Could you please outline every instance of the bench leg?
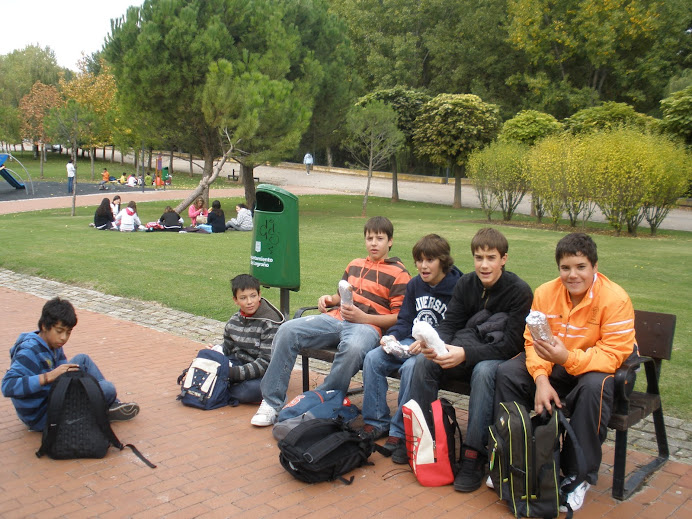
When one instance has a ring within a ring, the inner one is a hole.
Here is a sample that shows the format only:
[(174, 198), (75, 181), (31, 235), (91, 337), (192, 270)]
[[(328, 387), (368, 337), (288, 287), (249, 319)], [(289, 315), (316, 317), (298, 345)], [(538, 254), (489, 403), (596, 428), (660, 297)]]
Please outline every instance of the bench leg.
[(309, 357), (305, 355), (301, 355), (302, 367), (302, 372), (303, 392), (310, 390), (309, 375)]
[(628, 433), (627, 431), (616, 431), (615, 449), (614, 458), (613, 478), (612, 497), (618, 500), (624, 500), (625, 471), (626, 469), (627, 445)]

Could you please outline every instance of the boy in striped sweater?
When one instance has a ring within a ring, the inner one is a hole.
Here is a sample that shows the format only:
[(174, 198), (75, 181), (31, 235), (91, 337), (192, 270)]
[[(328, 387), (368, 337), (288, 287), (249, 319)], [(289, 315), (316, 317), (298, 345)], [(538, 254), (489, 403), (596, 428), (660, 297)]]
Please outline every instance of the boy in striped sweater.
[(282, 325), (273, 341), (272, 359), (261, 384), (263, 400), (251, 423), (256, 426), (268, 426), (274, 424), (278, 412), (285, 403), (288, 384), (300, 348), (316, 348), (339, 347), (330, 372), (318, 389), (348, 391), (351, 377), (361, 369), (365, 355), (378, 346), (383, 331), (395, 323), (404, 298), (406, 288), (410, 275), (399, 258), (389, 256), (393, 238), (393, 226), (390, 220), (382, 216), (369, 219), (364, 226), (365, 247), (369, 255), (365, 258), (357, 258), (350, 262), (341, 278), (353, 287), (353, 304), (342, 304), (340, 293), (321, 296), (318, 301), (319, 315), (313, 315), (289, 321)]

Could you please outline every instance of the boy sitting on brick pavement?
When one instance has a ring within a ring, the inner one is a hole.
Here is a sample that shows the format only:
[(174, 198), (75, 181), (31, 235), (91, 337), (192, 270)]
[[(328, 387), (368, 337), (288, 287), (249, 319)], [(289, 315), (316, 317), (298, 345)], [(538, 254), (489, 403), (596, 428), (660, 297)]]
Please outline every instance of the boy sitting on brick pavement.
[[(410, 398), (415, 400), (427, 414), (431, 423), (430, 405), (437, 397), (439, 388), (447, 380), (459, 379), (471, 382), (467, 429), (462, 450), (462, 464), (453, 484), (456, 491), (470, 492), (479, 488), (484, 476), (487, 457), (488, 428), (492, 422), (494, 406), (495, 376), (497, 365), (521, 352), (523, 342), (522, 335), (532, 299), (531, 287), (515, 274), (504, 270), (507, 259), (508, 243), (504, 235), (491, 227), (478, 230), (471, 242), (475, 270), (462, 276), (456, 286), (445, 317), (437, 331), (449, 353), (438, 355), (421, 340), (410, 346), (413, 353), (422, 351), (423, 355), (418, 354), (410, 382)], [(405, 450), (392, 456), (394, 462), (407, 463)]]
[(44, 306), (38, 324), (38, 330), (34, 332), (22, 333), (10, 350), (11, 364), (2, 381), (2, 392), (5, 397), (10, 397), (20, 420), (33, 431), (41, 431), (45, 428), (49, 392), (52, 384), (59, 376), (67, 371), (81, 370), (93, 376), (98, 382), (109, 405), (108, 414), (110, 421), (123, 421), (133, 419), (140, 411), (137, 403), (123, 403), (116, 399), (116, 390), (113, 384), (105, 379), (94, 362), (85, 354), (78, 354), (68, 362), (63, 349), (77, 323), (77, 318), (73, 305), (68, 301), (57, 297), (48, 301)]
[(367, 258), (358, 258), (349, 263), (342, 278), (350, 284), (353, 290), (353, 303), (339, 306), (341, 299), (339, 293), (321, 296), (318, 301), (319, 315), (312, 315), (288, 321), (280, 327), (273, 341), (271, 361), (261, 385), (263, 400), (251, 423), (256, 426), (268, 426), (273, 424), (279, 411), (285, 402), (288, 383), (300, 348), (317, 348), (338, 347), (331, 370), (319, 389), (348, 391), (351, 377), (361, 369), (366, 354), (377, 346), (383, 332), (396, 322), (410, 275), (399, 258), (389, 256), (393, 238), (393, 225), (389, 219), (380, 216), (369, 219), (364, 226), (365, 246), (368, 253)]
[(386, 377), (395, 370), (399, 372), (402, 381), (410, 381), (410, 373), (415, 363), (415, 356), (397, 356), (384, 350), (390, 337), (406, 346), (410, 346), (415, 340), (412, 336), (412, 329), (415, 322), (424, 321), (436, 328), (443, 320), (455, 286), (461, 276), (450, 253), (450, 246), (447, 240), (436, 234), (430, 234), (421, 238), (413, 247), (412, 254), (419, 274), (408, 283), (404, 300), (395, 325), (390, 328), (380, 342), (382, 347), (374, 349), (366, 355), (363, 367), (364, 390), (362, 412), (365, 425), (361, 431), (361, 435), (377, 439), (389, 435), (384, 447), (393, 452), (399, 445), (403, 446), (405, 436), (401, 406), (409, 400), (408, 385), (404, 382), (399, 388), (397, 409), (390, 421), (390, 412), (387, 402), (388, 383)]
[[(566, 412), (584, 453), (587, 467), (587, 479), (568, 494), (568, 502), (573, 511), (580, 508), (590, 484), (596, 484), (602, 455), (601, 446), (605, 439), (613, 401), (615, 371), (634, 351), (635, 339), (633, 306), (626, 292), (598, 271), (597, 246), (590, 236), (582, 233), (571, 233), (562, 238), (557, 244), (555, 256), (559, 271), (559, 277), (540, 286), (535, 293), (532, 309), (545, 314), (553, 336), (552, 342), (534, 339), (527, 327), (524, 333), (525, 352), (501, 365), (497, 373), (495, 402), (516, 401), (541, 414), (545, 410), (552, 413), (552, 404)], [(563, 447), (562, 462), (563, 484), (571, 483), (576, 473), (574, 454), (569, 439)]]
[(280, 325), (285, 321), (282, 313), (268, 301), (261, 297), (260, 284), (256, 278), (247, 274), (240, 274), (231, 280), (233, 300), (239, 309), (225, 325), (223, 345), (213, 347), (221, 351), (231, 360), (230, 377), (231, 384), (230, 393), (230, 405), (236, 405), (240, 403), (259, 403), (262, 399), (260, 384), (270, 362), (272, 342)]

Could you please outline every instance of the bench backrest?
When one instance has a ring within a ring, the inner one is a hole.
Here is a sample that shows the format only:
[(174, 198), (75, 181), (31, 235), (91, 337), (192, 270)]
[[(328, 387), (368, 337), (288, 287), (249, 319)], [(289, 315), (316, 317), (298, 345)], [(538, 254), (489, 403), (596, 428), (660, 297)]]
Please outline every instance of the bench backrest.
[(671, 314), (635, 310), (635, 327), (636, 339), (640, 355), (647, 356), (656, 359), (661, 359), (670, 360), (672, 351), (676, 320), (676, 316)]

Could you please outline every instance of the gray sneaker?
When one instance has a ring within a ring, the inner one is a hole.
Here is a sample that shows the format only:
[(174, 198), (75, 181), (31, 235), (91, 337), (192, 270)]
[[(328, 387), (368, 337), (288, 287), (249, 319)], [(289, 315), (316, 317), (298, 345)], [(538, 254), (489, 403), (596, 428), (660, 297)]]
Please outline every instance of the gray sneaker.
[(140, 409), (139, 405), (133, 402), (131, 403), (115, 402), (110, 407), (108, 411), (109, 422), (127, 421), (132, 419), (139, 413)]

